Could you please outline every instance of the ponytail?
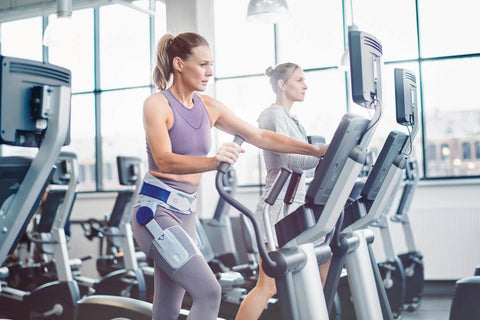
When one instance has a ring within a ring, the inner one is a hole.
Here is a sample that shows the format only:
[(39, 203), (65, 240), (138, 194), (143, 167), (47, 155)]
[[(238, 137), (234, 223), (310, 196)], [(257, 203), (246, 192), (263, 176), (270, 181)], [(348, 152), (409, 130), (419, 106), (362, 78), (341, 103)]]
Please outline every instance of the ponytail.
[(165, 90), (173, 72), (171, 62), (168, 57), (167, 51), (169, 46), (173, 41), (174, 37), (172, 34), (165, 34), (160, 40), (157, 47), (156, 58), (156, 63), (155, 68), (153, 72), (153, 81), (159, 90)]

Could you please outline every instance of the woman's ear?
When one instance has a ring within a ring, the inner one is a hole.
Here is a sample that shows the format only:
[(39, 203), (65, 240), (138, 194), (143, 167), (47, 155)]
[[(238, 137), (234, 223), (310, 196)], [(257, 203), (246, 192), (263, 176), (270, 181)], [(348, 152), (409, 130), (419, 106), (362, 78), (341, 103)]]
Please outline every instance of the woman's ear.
[(279, 90), (284, 91), (286, 90), (286, 86), (284, 81), (282, 79), (278, 79), (280, 80), (277, 80), (277, 85), (279, 89)]
[(172, 62), (174, 70), (176, 70), (181, 73), (183, 70), (183, 63), (182, 59), (178, 57), (174, 57), (173, 61)]

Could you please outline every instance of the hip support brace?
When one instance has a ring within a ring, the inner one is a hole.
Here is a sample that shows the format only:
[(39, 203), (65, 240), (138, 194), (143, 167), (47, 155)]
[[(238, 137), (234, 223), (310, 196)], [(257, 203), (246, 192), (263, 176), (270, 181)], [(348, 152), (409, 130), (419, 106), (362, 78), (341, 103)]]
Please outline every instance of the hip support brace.
[(198, 248), (192, 239), (181, 226), (175, 225), (163, 230), (154, 219), (155, 213), (158, 205), (184, 214), (192, 214), (196, 198), (196, 194), (191, 195), (174, 189), (168, 186), (155, 177), (151, 176), (153, 180), (146, 176), (140, 192), (139, 192), (135, 206), (140, 206), (136, 214), (136, 218), (139, 223), (147, 228), (153, 237), (152, 244), (148, 254), (170, 278), (174, 277), (176, 271), (182, 268), (193, 256), (201, 254)]

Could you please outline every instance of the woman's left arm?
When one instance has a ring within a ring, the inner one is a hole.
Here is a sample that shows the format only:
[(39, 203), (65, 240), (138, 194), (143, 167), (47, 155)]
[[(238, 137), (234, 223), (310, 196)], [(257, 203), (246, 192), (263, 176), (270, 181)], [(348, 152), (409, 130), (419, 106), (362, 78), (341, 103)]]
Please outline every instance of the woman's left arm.
[(239, 118), (222, 103), (208, 96), (201, 96), (209, 112), (212, 121), (212, 125), (221, 130), (233, 135), (241, 135), (245, 138), (247, 142), (259, 148), (276, 152), (301, 154), (308, 155), (312, 155), (320, 158), (324, 156), (328, 146), (315, 146), (274, 132), (269, 130), (260, 129)]

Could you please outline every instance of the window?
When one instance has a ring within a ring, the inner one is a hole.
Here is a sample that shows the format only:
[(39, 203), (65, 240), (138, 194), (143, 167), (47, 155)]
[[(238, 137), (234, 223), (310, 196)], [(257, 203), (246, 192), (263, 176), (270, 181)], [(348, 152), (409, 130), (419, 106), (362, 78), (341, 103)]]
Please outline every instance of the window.
[(144, 168), (146, 168), (145, 145), (145, 137), (143, 127), (143, 102), (150, 94), (150, 87), (146, 88), (134, 89), (104, 92), (101, 96), (102, 113), (101, 117), (102, 139), (102, 151), (104, 168), (110, 168), (110, 172), (105, 172), (103, 183), (105, 189), (117, 189), (119, 184), (117, 170), (111, 170), (116, 167), (116, 156), (129, 156), (140, 157), (144, 164)]
[(448, 144), (444, 143), (440, 146), (441, 153), (441, 157), (442, 161), (450, 161), (451, 156), (450, 147)]
[[(376, 0), (363, 0), (361, 1), (353, 1), (353, 11), (354, 21), (359, 30), (367, 32), (375, 36), (381, 42), (383, 49), (383, 57), (384, 61), (404, 60), (418, 58), (416, 21), (415, 0), (392, 1)], [(436, 1), (431, 3), (436, 5)]]
[(143, 13), (121, 5), (108, 5), (100, 8), (100, 23), (99, 27), (100, 37), (100, 55), (101, 89), (107, 89), (146, 85), (150, 84), (150, 70), (149, 23), (148, 16)]
[(476, 53), (480, 53), (480, 39), (478, 36), (478, 13), (480, 10), (480, 2), (476, 0), (459, 0), (453, 5), (449, 0), (440, 0), (436, 1), (418, 1), (419, 25), (422, 57), (432, 57)]
[[(72, 74), (72, 93), (94, 91), (94, 54), (93, 25), (94, 21), (93, 16), (93, 9), (73, 11), (71, 20), (73, 33), (69, 39), (70, 41), (65, 46), (59, 47), (54, 47), (49, 49), (49, 62), (66, 68), (70, 70)], [(50, 18), (53, 18), (53, 14)]]
[(223, 77), (250, 74), (260, 74), (264, 72), (267, 67), (275, 63), (274, 54), (275, 47), (274, 40), (274, 29), (272, 25), (264, 24), (255, 24), (247, 23), (245, 19), (249, 2), (245, 0), (231, 1), (215, 0), (214, 6), (215, 14), (215, 42), (214, 46), (215, 54), (214, 58), (215, 62), (215, 73), (216, 77)]
[(344, 73), (340, 72), (336, 69), (328, 69), (330, 70), (313, 71), (305, 72), (306, 83), (308, 87), (304, 101), (294, 104), (291, 113), (296, 116), (305, 128), (307, 135), (320, 135), (326, 138), (326, 142), (330, 141), (342, 117), (346, 113), (345, 84)]
[(437, 156), (436, 151), (437, 153), (437, 148), (435, 144), (429, 144), (426, 151), (428, 161), (433, 161), (434, 163), (437, 159)]
[[(142, 125), (142, 104), (151, 91), (151, 78), (150, 65), (154, 53), (150, 51), (150, 18), (146, 13), (121, 5), (109, 5), (100, 7), (72, 11), (73, 32), (70, 44), (63, 48), (54, 47), (46, 49), (42, 45), (42, 20), (48, 17), (39, 17), (1, 24), (1, 54), (35, 60), (44, 60), (68, 68), (72, 74), (71, 125), (71, 143), (63, 149), (76, 153), (78, 158), (80, 183), (76, 189), (80, 191), (93, 191), (118, 188), (118, 182), (115, 158), (117, 154), (143, 156), (145, 152), (144, 131)], [(158, 39), (166, 30), (166, 17), (165, 2), (155, 0), (155, 27), (152, 31)], [(20, 148), (0, 146), (1, 156), (14, 155), (34, 156), (37, 148)], [(132, 1), (132, 4), (145, 9), (149, 8), (150, 0)], [(98, 141), (102, 141), (103, 157), (96, 153), (96, 145)], [(100, 37), (100, 49), (94, 46), (95, 35)], [(97, 25), (94, 18), (97, 13), (99, 22)], [(96, 119), (96, 114), (101, 114), (103, 119)], [(100, 177), (95, 176), (100, 167)], [(101, 68), (94, 68), (97, 61)], [(98, 137), (96, 132), (102, 132), (102, 136)], [(95, 79), (100, 79), (100, 83), (95, 84)], [(102, 159), (104, 163), (98, 163), (98, 159)], [(48, 53), (45, 57), (41, 56), (44, 52)]]
[(462, 159), (465, 160), (470, 160), (471, 158), (471, 146), (469, 142), (464, 142), (461, 144), (462, 154)]
[(344, 50), (342, 9), (342, 5), (341, 1), (329, 1), (306, 0), (302, 1), (293, 1), (289, 2), (289, 8), (292, 17), (289, 21), (278, 23), (278, 62), (295, 62), (301, 65), (304, 69), (334, 66), (340, 64), (340, 58)]
[(480, 159), (480, 141), (476, 141), (474, 144), (475, 148), (475, 157), (476, 159)]
[(426, 177), (463, 176), (480, 175), (480, 164), (466, 161), (462, 149), (462, 143), (476, 139), (480, 130), (480, 105), (477, 98), (478, 87), (476, 81), (477, 76), (480, 71), (480, 58), (465, 58), (427, 61), (423, 63), (423, 86), (424, 118), (426, 137), (426, 143), (441, 146), (442, 161), (449, 164), (443, 163), (440, 167), (430, 162), (426, 163), (427, 168)]
[[(232, 3), (219, 0), (215, 0), (215, 45), (217, 86), (216, 90), (218, 97), (226, 101), (233, 101), (237, 98), (238, 81), (231, 78), (242, 76), (242, 85), (257, 85), (259, 80), (255, 77), (273, 63), (292, 61), (304, 68), (309, 88), (304, 102), (297, 105), (292, 109), (309, 133), (324, 135), (328, 141), (333, 134), (340, 117), (346, 110), (347, 83), (343, 73), (336, 69), (340, 62), (347, 29), (342, 23), (351, 24), (352, 18), (358, 29), (372, 34), (381, 42), (383, 49), (382, 86), (383, 114), (371, 144), (371, 149), (380, 149), (391, 129), (408, 133), (407, 128), (396, 124), (393, 68), (404, 68), (413, 72), (417, 77), (418, 110), (421, 117), (420, 127), (412, 147), (411, 156), (418, 161), (422, 178), (463, 177), (480, 176), (480, 145), (478, 133), (480, 129), (480, 108), (476, 95), (478, 84), (476, 77), (480, 72), (480, 40), (476, 35), (476, 13), (480, 8), (480, 3), (475, 0), (462, 0), (454, 5), (446, 1), (421, 1), (409, 0), (397, 2), (374, 0), (354, 1), (352, 11), (346, 2), (329, 2), (309, 0), (288, 2), (292, 19), (275, 25), (273, 35), (269, 25), (246, 24), (245, 20), (247, 0), (236, 2), (236, 10), (226, 10)], [(263, 87), (254, 88), (247, 99), (268, 104), (269, 94), (260, 92)], [(360, 108), (350, 101), (349, 111), (372, 117), (365, 109)], [(235, 112), (247, 117), (253, 112), (240, 109)], [(228, 28), (230, 21), (234, 30), (242, 30), (243, 34), (239, 36)], [(250, 169), (255, 165), (255, 156), (251, 156)], [(261, 37), (264, 43), (260, 46), (254, 41)], [(237, 41), (242, 42), (242, 49), (238, 49)], [(247, 61), (237, 58), (240, 53)], [(252, 35), (253, 26), (258, 32)]]
[(3, 23), (1, 25), (1, 53), (2, 55), (15, 57), (34, 60), (38, 61), (42, 61), (42, 18), (40, 17)]
[[(272, 103), (273, 99), (273, 94), (267, 76), (253, 76), (246, 78), (240, 78), (224, 80), (217, 80), (216, 84), (217, 98), (236, 114), (244, 120), (257, 127), (257, 119), (261, 111)], [(260, 170), (258, 165), (261, 155), (261, 151), (255, 147), (245, 143), (242, 147), (246, 152), (240, 156), (238, 163), (235, 166), (239, 185), (256, 185), (264, 182), (264, 172)], [(218, 141), (220, 144), (224, 142), (231, 142), (233, 137), (223, 132), (219, 132), (218, 137)]]
[(93, 191), (96, 189), (95, 176), (95, 170), (85, 169), (95, 165), (95, 109), (94, 94), (90, 93), (91, 94), (76, 94), (72, 96), (71, 105), (71, 124), (70, 129), (71, 141), (69, 145), (64, 147), (65, 150), (76, 153), (80, 169), (78, 191)]

